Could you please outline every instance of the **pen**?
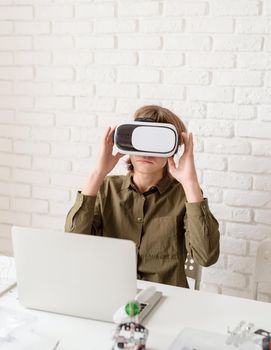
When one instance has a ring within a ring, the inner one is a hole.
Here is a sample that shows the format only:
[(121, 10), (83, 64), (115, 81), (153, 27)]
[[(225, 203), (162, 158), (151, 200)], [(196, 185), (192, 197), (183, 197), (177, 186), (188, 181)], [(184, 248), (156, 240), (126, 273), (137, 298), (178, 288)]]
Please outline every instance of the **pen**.
[(57, 349), (59, 344), (60, 344), (60, 340), (59, 339), (52, 350), (56, 350)]

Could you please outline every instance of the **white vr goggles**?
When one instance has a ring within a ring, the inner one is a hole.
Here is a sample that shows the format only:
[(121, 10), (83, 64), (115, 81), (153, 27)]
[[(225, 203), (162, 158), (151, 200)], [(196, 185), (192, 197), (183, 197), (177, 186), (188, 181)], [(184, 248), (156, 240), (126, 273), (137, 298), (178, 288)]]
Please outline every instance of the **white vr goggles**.
[(118, 125), (115, 130), (113, 137), (114, 144), (118, 152), (125, 154), (146, 156), (169, 157), (176, 153), (178, 146), (178, 136), (177, 131), (174, 125), (166, 123), (162, 123), (138, 121)]

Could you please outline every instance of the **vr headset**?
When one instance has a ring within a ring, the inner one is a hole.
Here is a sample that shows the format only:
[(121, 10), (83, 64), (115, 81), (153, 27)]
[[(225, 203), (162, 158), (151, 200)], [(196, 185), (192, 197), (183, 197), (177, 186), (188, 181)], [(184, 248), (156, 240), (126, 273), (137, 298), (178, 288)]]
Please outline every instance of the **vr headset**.
[(178, 144), (178, 136), (177, 131), (174, 125), (166, 123), (162, 123), (138, 121), (135, 121), (130, 123), (118, 125), (114, 131), (113, 140), (115, 146), (118, 152), (125, 154), (146, 156), (169, 157), (173, 155), (177, 152)]

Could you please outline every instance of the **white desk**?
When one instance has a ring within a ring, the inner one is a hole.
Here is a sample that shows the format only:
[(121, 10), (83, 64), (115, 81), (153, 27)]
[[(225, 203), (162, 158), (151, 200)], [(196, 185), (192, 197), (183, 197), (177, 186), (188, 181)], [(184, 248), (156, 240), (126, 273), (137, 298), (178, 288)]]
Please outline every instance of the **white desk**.
[[(222, 333), (226, 333), (228, 326), (234, 327), (242, 320), (253, 322), (257, 328), (271, 329), (271, 303), (257, 302), (252, 300), (195, 291), (174, 287), (159, 284), (155, 284), (158, 290), (162, 291), (164, 295), (163, 299), (153, 311), (145, 320), (144, 324), (149, 330), (149, 336), (147, 344), (147, 350), (166, 350), (183, 327), (190, 327)], [(112, 344), (112, 335), (115, 329), (115, 325), (113, 324), (37, 311), (24, 311), (36, 316), (38, 321), (33, 325), (36, 331), (54, 337), (61, 340), (57, 350), (108, 350)], [(22, 309), (16, 298), (15, 292), (4, 295), (0, 300), (0, 307), (4, 305), (17, 310)], [(138, 281), (138, 287), (143, 288), (151, 284), (147, 282)]]

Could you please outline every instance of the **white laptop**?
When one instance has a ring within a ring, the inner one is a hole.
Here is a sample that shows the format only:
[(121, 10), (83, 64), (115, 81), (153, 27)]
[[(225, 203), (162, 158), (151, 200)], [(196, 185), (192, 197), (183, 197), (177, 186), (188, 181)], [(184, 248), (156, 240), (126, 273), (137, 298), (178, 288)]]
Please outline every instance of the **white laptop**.
[(44, 230), (31, 228), (13, 227), (12, 232), (13, 245), (16, 267), (18, 291), (19, 300), (25, 307), (64, 314), (112, 322), (114, 312), (129, 301), (134, 299), (137, 291), (136, 284), (136, 249), (134, 241), (125, 240)]

